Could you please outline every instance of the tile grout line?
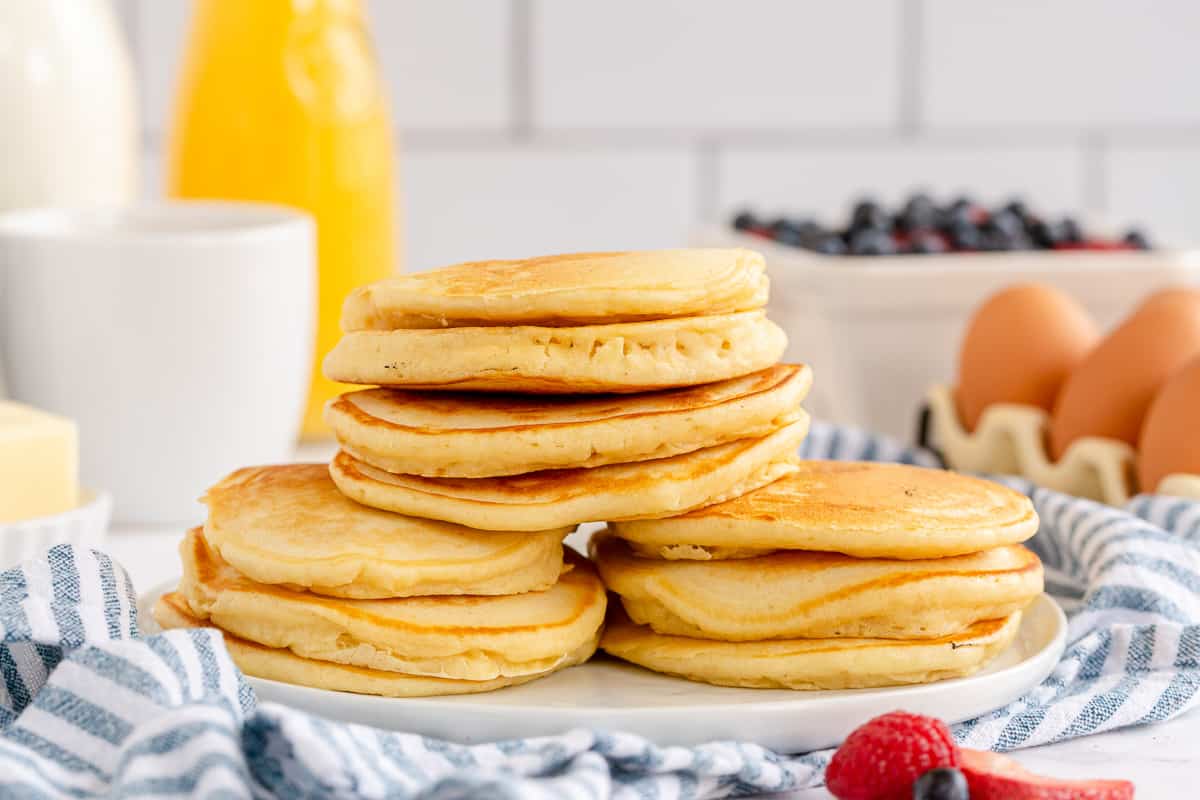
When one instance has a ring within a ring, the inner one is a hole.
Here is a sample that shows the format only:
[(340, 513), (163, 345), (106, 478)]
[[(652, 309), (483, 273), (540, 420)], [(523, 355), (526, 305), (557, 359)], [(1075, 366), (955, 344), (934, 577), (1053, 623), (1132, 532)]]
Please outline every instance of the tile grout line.
[(510, 112), (510, 132), (514, 142), (526, 143), (531, 139), (533, 130), (532, 65), (531, 43), (532, 35), (532, 9), (529, 0), (510, 0), (509, 72)]
[(1108, 190), (1108, 166), (1110, 147), (1108, 139), (1104, 133), (1096, 131), (1089, 131), (1084, 134), (1081, 145), (1083, 153), (1082, 197), (1087, 212), (1104, 216), (1110, 212)]
[(146, 55), (144, 51), (145, 44), (142, 27), (142, 12), (140, 0), (121, 0), (118, 7), (118, 13), (123, 19), (125, 23), (123, 27), (126, 38), (135, 85), (140, 149), (143, 153), (154, 150), (155, 144), (152, 138), (154, 134), (147, 113), (149, 101), (145, 79), (146, 73)]
[(718, 165), (719, 147), (715, 142), (708, 140), (701, 140), (694, 149), (696, 187), (693, 206), (694, 220), (702, 224), (710, 224), (717, 221), (719, 194), (720, 186)]
[(900, 39), (898, 50), (899, 61), (898, 78), (898, 131), (901, 139), (915, 139), (920, 132), (922, 112), (921, 69), (923, 62), (923, 37), (924, 5), (923, 0), (904, 0), (901, 10), (901, 22), (898, 27)]

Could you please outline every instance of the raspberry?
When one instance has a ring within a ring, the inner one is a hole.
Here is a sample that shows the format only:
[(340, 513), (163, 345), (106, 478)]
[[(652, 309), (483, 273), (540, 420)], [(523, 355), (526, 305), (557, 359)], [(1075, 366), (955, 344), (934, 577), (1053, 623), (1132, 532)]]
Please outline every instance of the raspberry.
[(826, 788), (839, 800), (910, 800), (914, 782), (927, 771), (940, 767), (957, 767), (960, 762), (960, 754), (946, 725), (941, 721), (933, 718), (897, 711), (876, 718), (854, 730), (837, 751), (826, 770)]

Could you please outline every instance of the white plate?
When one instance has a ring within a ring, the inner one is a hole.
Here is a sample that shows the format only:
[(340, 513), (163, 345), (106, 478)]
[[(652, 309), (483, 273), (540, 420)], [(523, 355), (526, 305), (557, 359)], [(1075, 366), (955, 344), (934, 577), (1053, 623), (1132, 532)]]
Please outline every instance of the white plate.
[[(859, 724), (874, 716), (898, 709), (935, 716), (951, 722), (969, 719), (1008, 704), (1045, 679), (1057, 663), (1065, 647), (1066, 619), (1056, 602), (1042, 594), (1026, 612), (1014, 643), (984, 670), (970, 677), (917, 686), (859, 690), (802, 692), (718, 687), (660, 675), (599, 654), (590, 662), (523, 685), (483, 694), (435, 698), (385, 698), (322, 690), (248, 677), (260, 700), (287, 705), (333, 719), (467, 743), (556, 734), (579, 727), (627, 731), (665, 745), (691, 745), (719, 739), (751, 741), (781, 752), (799, 752), (836, 745)], [(169, 583), (144, 596), (140, 603), (142, 631), (158, 630), (147, 611), (160, 594), (174, 587)]]

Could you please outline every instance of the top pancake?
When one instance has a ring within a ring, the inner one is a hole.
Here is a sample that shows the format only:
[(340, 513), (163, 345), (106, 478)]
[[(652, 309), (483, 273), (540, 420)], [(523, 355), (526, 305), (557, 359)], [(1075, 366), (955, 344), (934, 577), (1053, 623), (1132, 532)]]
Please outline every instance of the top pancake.
[(811, 386), (811, 371), (805, 366), (780, 364), (747, 376), (701, 386), (618, 398), (611, 396), (530, 396), (416, 392), (378, 388), (344, 394), (327, 407), (326, 418), (344, 449), (363, 462), (386, 471), (433, 477), (490, 477), (561, 468), (589, 467), (662, 458), (745, 438), (763, 436), (799, 418), (800, 404)]
[(236, 471), (208, 490), (203, 500), (210, 510), (204, 533), (210, 547), (239, 572), (260, 583), (302, 587), (323, 595), (352, 598), (378, 598), (438, 595), (500, 595), (543, 590), (554, 584), (562, 568), (562, 538), (570, 531), (569, 527), (526, 533), (480, 531), (444, 522), (389, 513), (355, 503), (338, 492), (325, 464), (298, 464), (247, 468)]
[(617, 535), (630, 542), (639, 554), (670, 558), (702, 559), (750, 556), (773, 550), (805, 550), (838, 552), (857, 557), (912, 559), (960, 555), (1027, 540), (1036, 532), (1039, 520), (1028, 497), (997, 483), (951, 472), (896, 464), (856, 462), (807, 461), (795, 473), (735, 499), (672, 518), (615, 522), (611, 527)]
[(392, 277), (354, 290), (345, 301), (341, 326), (348, 331), (504, 325), (572, 326), (734, 312), (762, 308), (767, 300), (768, 284), (762, 255), (745, 249), (680, 249), (655, 251), (564, 254), (517, 260), (463, 263), (427, 272)]

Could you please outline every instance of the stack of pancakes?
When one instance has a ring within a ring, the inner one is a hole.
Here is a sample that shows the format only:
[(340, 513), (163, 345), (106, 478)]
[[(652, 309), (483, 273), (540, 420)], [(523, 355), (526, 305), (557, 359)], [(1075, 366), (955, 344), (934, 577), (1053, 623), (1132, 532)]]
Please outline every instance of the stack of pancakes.
[(764, 316), (768, 285), (762, 256), (746, 250), (680, 250), (672, 251), (586, 254), (466, 264), (388, 280), (358, 289), (347, 298), (343, 317), (344, 337), (325, 360), (326, 375), (336, 380), (382, 387), (344, 395), (329, 406), (327, 418), (342, 447), (329, 471), (346, 496), (376, 508), (484, 529), (531, 531), (581, 523), (677, 514), (742, 494), (791, 472), (809, 420), (799, 406), (812, 381), (807, 367), (775, 365), (787, 342), (782, 331)]
[[(1023, 608), (1041, 591), (1041, 565), (1019, 543), (1037, 529), (1029, 500), (996, 484), (934, 471), (878, 465), (803, 464), (797, 456), (809, 419), (800, 406), (812, 383), (807, 367), (778, 364), (786, 338), (763, 314), (769, 288), (761, 255), (740, 249), (587, 254), (467, 264), (383, 281), (354, 291), (345, 303), (342, 340), (324, 362), (330, 379), (373, 385), (333, 400), (326, 415), (341, 447), (331, 464), (242, 469), (208, 490), (208, 522), (183, 542), (184, 580), (155, 609), (163, 626), (216, 625), (225, 631), (235, 661), (253, 675), (324, 688), (398, 696), (476, 692), (519, 683), (586, 660), (596, 650), (608, 605), (612, 612), (601, 645), (609, 653), (655, 670), (726, 685), (841, 688), (930, 681), (975, 670), (1012, 640)], [(578, 523), (609, 522), (591, 546), (597, 567), (561, 544)], [(607, 604), (604, 582), (622, 602)]]
[(995, 483), (953, 473), (898, 465), (839, 462), (803, 462), (792, 475), (738, 498), (672, 518), (618, 522), (592, 540), (592, 556), (607, 587), (619, 596), (623, 610), (613, 608), (601, 647), (611, 654), (656, 671), (721, 685), (802, 689), (845, 689), (928, 682), (973, 673), (1005, 648), (1017, 633), (1021, 612), (1042, 592), (1042, 568), (1037, 558), (1019, 543), (1036, 533), (1038, 520), (1028, 497)]

